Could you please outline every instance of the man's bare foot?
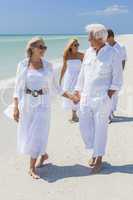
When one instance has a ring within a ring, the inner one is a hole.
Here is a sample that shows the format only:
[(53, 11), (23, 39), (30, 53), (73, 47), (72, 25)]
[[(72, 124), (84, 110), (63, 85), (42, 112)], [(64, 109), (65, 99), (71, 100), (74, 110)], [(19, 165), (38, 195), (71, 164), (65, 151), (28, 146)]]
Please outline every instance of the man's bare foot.
[(108, 124), (111, 124), (113, 121), (113, 119), (111, 115), (110, 114)]
[(115, 118), (116, 117), (113, 111), (112, 113), (112, 117)]
[(92, 170), (92, 173), (95, 174), (100, 172), (102, 167), (102, 161), (101, 157), (100, 157), (96, 158), (96, 160), (94, 166)]
[(35, 167), (38, 168), (42, 166), (44, 162), (45, 161), (49, 158), (47, 153), (46, 153), (40, 157), (36, 162), (36, 163)]
[(95, 161), (96, 159), (97, 158), (93, 157), (88, 161), (89, 166), (92, 167), (95, 165)]
[(35, 169), (30, 169), (29, 171), (29, 175), (33, 177), (33, 179), (40, 179), (40, 176), (36, 173)]
[(109, 122), (108, 122), (110, 125), (113, 121), (115, 117), (114, 112), (112, 112), (109, 117)]

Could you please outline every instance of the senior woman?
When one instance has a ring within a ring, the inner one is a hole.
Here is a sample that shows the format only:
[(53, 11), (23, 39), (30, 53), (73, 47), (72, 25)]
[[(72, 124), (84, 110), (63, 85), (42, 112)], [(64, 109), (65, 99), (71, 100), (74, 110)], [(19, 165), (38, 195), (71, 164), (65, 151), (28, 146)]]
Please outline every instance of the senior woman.
[(51, 100), (52, 88), (52, 83), (54, 80), (54, 74), (52, 64), (48, 62), (43, 58), (47, 48), (45, 44), (43, 39), (39, 37), (34, 37), (28, 42), (26, 50), (27, 58), (19, 63), (18, 66), (16, 80), (14, 96), (14, 110), (13, 114), (14, 118), (18, 123), (18, 142), (17, 140), (18, 151), (23, 154), (27, 154), (30, 155), (30, 161), (29, 172), (31, 176), (35, 179), (40, 178), (36, 171), (36, 166), (41, 165), (48, 157), (46, 150), (48, 139), (50, 120)]

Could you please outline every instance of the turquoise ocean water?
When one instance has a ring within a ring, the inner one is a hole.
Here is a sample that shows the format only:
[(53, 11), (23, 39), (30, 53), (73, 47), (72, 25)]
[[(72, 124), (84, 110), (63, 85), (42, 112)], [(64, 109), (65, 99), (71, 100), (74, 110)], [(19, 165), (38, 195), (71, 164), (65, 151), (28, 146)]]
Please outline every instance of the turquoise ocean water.
[[(20, 60), (24, 59), (25, 55), (25, 48), (28, 41), (29, 40), (34, 36), (32, 35), (1, 35), (0, 38), (0, 80), (9, 79), (13, 78), (15, 75), (17, 64)], [(44, 37), (46, 44), (48, 47), (46, 54), (46, 59), (50, 61), (57, 67), (61, 66), (61, 60), (63, 53), (64, 48), (67, 43), (69, 39), (75, 37), (79, 39), (80, 46), (80, 50), (82, 50), (82, 51), (88, 48), (87, 36), (85, 35), (42, 35), (42, 37)]]

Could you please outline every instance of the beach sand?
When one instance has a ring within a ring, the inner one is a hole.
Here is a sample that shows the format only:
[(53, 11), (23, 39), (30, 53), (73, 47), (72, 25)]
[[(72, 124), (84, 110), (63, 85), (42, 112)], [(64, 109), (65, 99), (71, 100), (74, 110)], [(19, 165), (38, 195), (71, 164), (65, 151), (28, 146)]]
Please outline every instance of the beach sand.
[(100, 174), (94, 175), (90, 175), (87, 162), (89, 157), (84, 148), (79, 131), (78, 124), (70, 124), (68, 121), (70, 114), (63, 111), (61, 107), (61, 99), (57, 98), (53, 103), (51, 126), (48, 148), (47, 151), (50, 157), (48, 164), (38, 170), (41, 176), (41, 180), (33, 180), (27, 173), (28, 170), (29, 160), (27, 156), (23, 156), (17, 155), (16, 148), (16, 123), (6, 118), (2, 112), (5, 108), (1, 100), (0, 107), (1, 116), (0, 121), (1, 136), (0, 143), (0, 199), (5, 200), (64, 200), (89, 200), (87, 199), (96, 200), (131, 200), (133, 195), (133, 66), (132, 62), (133, 46), (133, 35), (123, 35), (117, 39), (125, 45), (128, 53), (128, 61), (126, 64), (126, 68), (124, 72), (124, 86), (120, 96), (117, 115), (120, 116), (115, 122), (109, 125), (108, 134), (107, 154), (104, 158), (103, 168)]

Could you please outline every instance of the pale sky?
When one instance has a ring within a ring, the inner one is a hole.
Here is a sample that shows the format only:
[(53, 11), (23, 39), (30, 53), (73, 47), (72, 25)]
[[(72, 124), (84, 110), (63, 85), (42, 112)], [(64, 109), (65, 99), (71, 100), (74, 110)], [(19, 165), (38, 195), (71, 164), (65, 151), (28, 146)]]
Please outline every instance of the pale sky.
[(0, 0), (0, 34), (30, 34), (30, 33), (34, 34), (38, 33), (43, 34), (67, 34), (71, 33), (73, 34), (86, 33), (84, 28), (86, 24), (93, 23), (102, 23), (108, 27), (114, 29), (116, 33), (133, 33), (133, 0), (99, 0), (101, 1), (95, 0), (91, 1), (87, 0), (35, 0), (37, 1), (31, 0)]

